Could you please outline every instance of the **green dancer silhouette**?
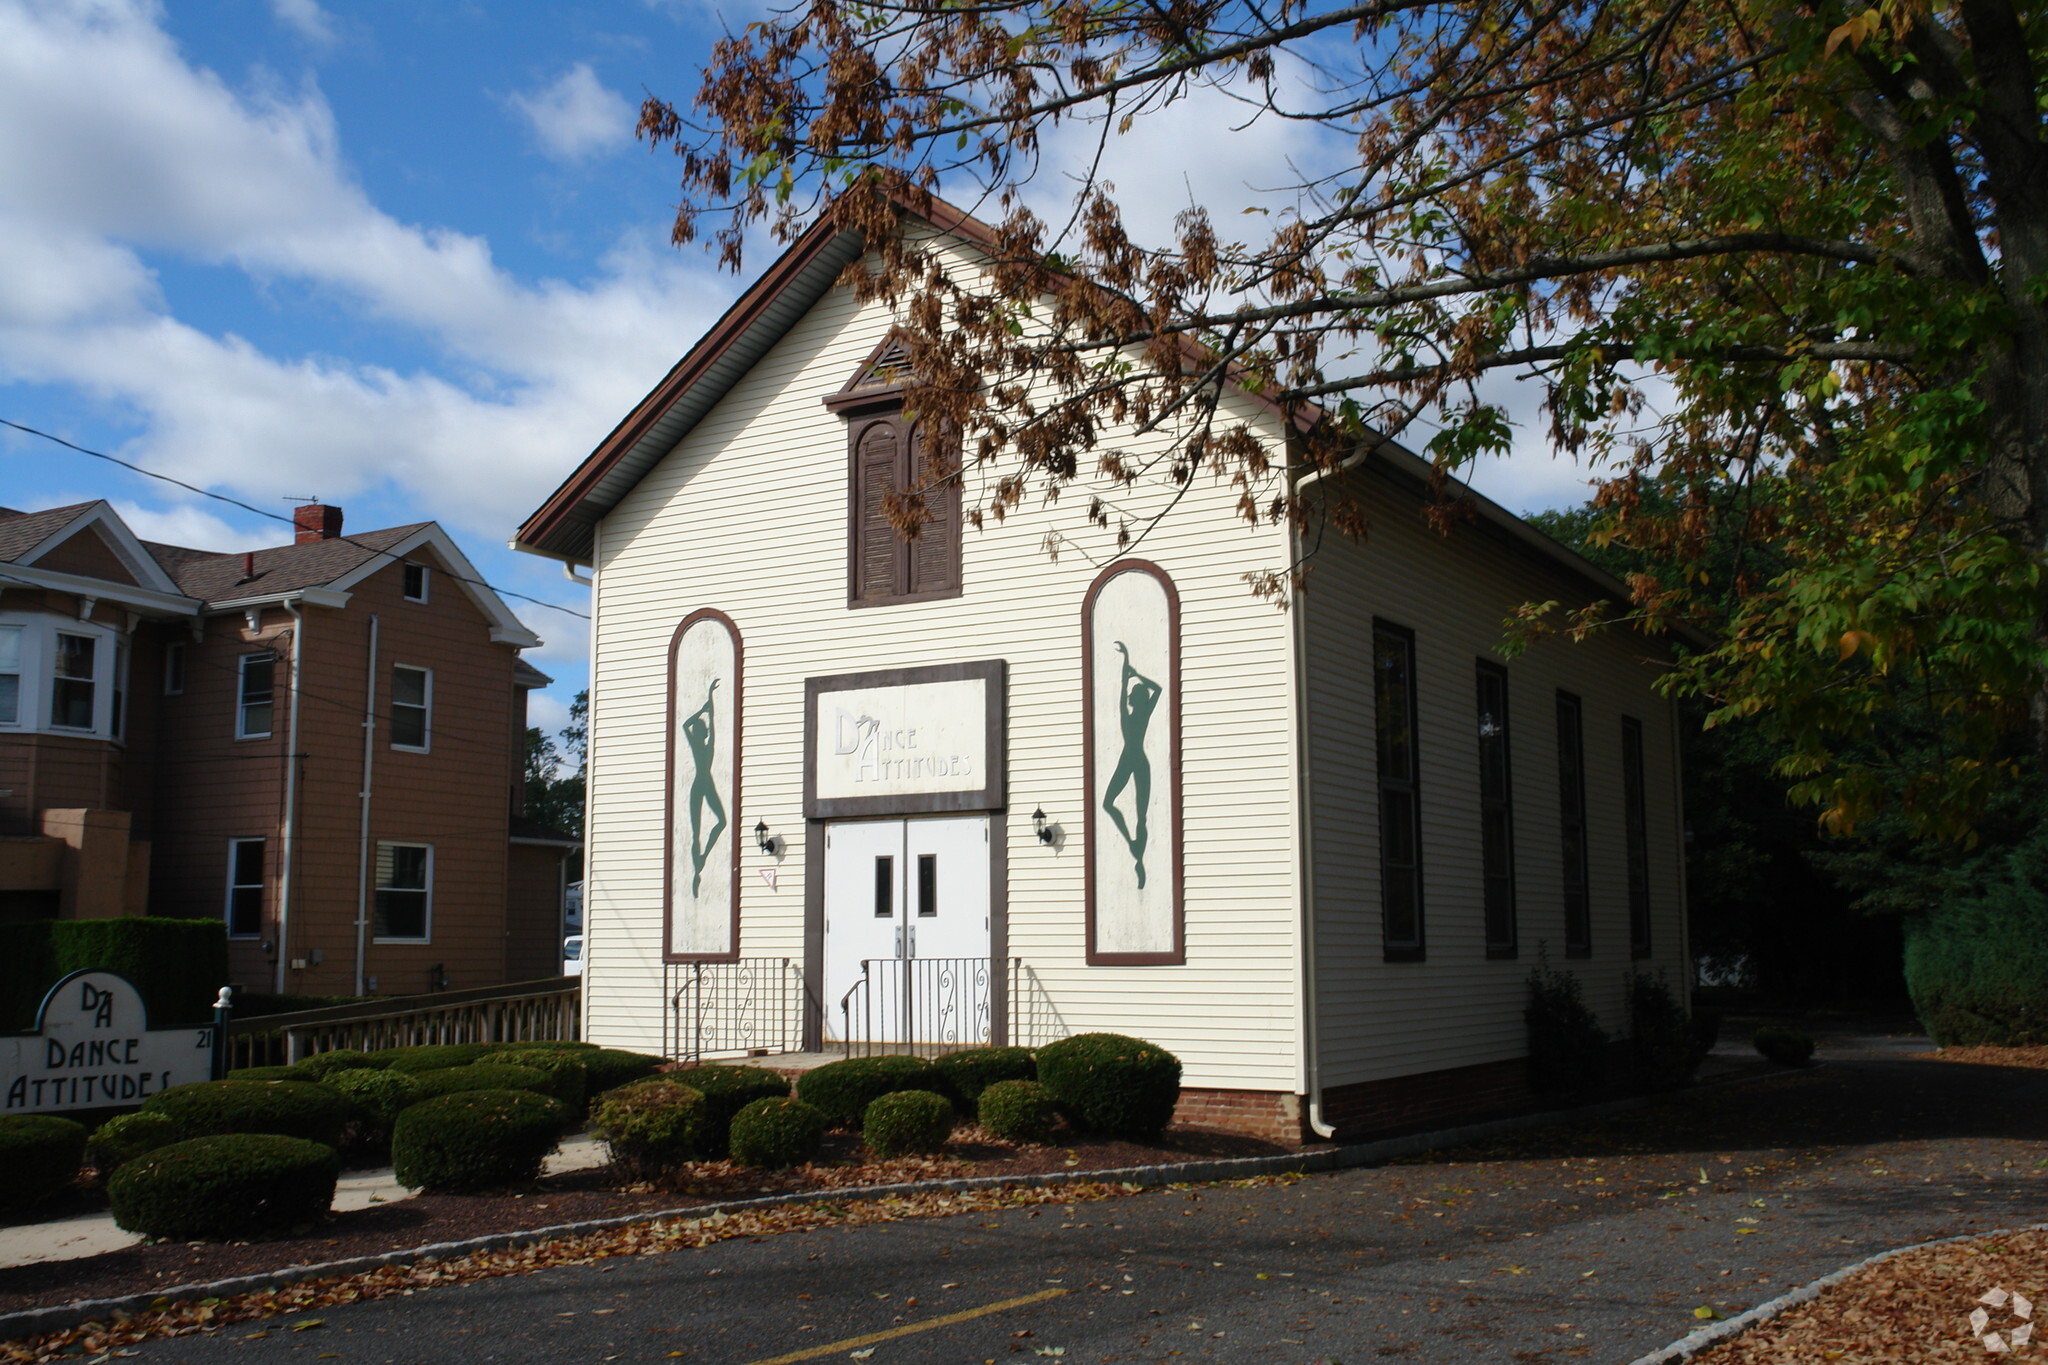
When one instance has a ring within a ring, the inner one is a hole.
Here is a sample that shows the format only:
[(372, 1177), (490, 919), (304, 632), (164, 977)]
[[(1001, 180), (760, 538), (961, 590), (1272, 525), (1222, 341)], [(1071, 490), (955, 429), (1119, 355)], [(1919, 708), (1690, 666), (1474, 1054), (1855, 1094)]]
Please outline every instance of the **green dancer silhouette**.
[[(705, 703), (683, 722), (682, 730), (690, 749), (695, 771), (688, 797), (689, 815), (692, 834), (691, 856), (693, 865), (692, 896), (700, 894), (702, 872), (713, 848), (727, 826), (726, 810), (715, 786), (712, 767), (715, 744), (715, 726), (711, 700), (719, 681), (714, 679), (708, 688)], [(708, 805), (717, 823), (707, 836), (701, 834), (703, 811)]]
[[(1146, 731), (1163, 689), (1156, 682), (1137, 672), (1131, 664), (1129, 651), (1123, 642), (1115, 641), (1115, 647), (1124, 658), (1118, 686), (1118, 708), (1123, 747), (1118, 764), (1105, 789), (1102, 806), (1126, 842), (1134, 859), (1137, 887), (1144, 888), (1146, 881), (1144, 856), (1148, 840), (1148, 813), (1152, 771), (1145, 750)], [(1126, 785), (1134, 787), (1135, 811), (1135, 833), (1115, 804)]]

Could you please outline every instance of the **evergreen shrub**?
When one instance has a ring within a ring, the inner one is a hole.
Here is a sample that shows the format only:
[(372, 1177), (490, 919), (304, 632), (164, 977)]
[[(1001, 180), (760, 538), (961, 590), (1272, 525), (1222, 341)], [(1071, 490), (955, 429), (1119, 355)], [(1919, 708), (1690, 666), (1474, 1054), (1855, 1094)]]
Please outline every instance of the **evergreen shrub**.
[(137, 1111), (112, 1117), (92, 1132), (87, 1144), (87, 1158), (103, 1181), (127, 1162), (147, 1153), (184, 1139), (186, 1135), (176, 1122), (165, 1115), (146, 1111)]
[(297, 1073), (295, 1078), (318, 1082), (344, 1071), (360, 1069), (383, 1069), (384, 1064), (358, 1049), (336, 1049), (304, 1058), (291, 1069)]
[(1066, 1038), (1037, 1050), (1038, 1079), (1069, 1118), (1084, 1130), (1107, 1136), (1147, 1140), (1157, 1138), (1171, 1119), (1179, 1094), (1182, 1067), (1178, 1059), (1164, 1049), (1138, 1039), (1110, 1033), (1088, 1033)]
[(308, 1081), (312, 1079), (294, 1066), (257, 1066), (233, 1069), (227, 1073), (226, 1079), (237, 1081)]
[(1040, 1083), (1028, 1080), (997, 1081), (982, 1091), (977, 1108), (978, 1124), (993, 1137), (1005, 1141), (1037, 1144), (1045, 1142), (1051, 1133), (1057, 1114), (1057, 1108), (1046, 1088)]
[(1605, 1085), (1609, 1040), (1591, 1009), (1584, 1002), (1582, 986), (1576, 974), (1552, 969), (1539, 951), (1539, 964), (1529, 977), (1524, 1015), (1529, 1053), (1529, 1077), (1532, 1088), (1542, 1095), (1576, 1095), (1597, 1091)]
[(1689, 1083), (1711, 1044), (1709, 1036), (1688, 1017), (1663, 978), (1636, 974), (1629, 984), (1630, 1034), (1625, 1048), (1631, 1089), (1656, 1091), (1678, 1087)]
[(1976, 887), (1958, 891), (1905, 921), (1905, 982), (1918, 1017), (1931, 1038), (1941, 1046), (2024, 1046), (2048, 1043), (2048, 819), (2002, 858), (1982, 859)]
[(780, 1074), (763, 1068), (746, 1066), (705, 1066), (668, 1073), (657, 1079), (635, 1083), (631, 1088), (669, 1081), (697, 1090), (703, 1097), (698, 1139), (699, 1159), (712, 1160), (725, 1158), (730, 1152), (729, 1137), (732, 1120), (743, 1109), (758, 1100), (788, 1098), (791, 1083)]
[(375, 1063), (402, 1071), (417, 1072), (431, 1071), (469, 1065), (494, 1052), (505, 1050), (496, 1044), (461, 1043), (389, 1048), (367, 1054)]
[(331, 1147), (304, 1139), (268, 1134), (229, 1134), (194, 1138), (167, 1145), (125, 1163), (108, 1181), (108, 1197), (117, 1226), (145, 1236), (183, 1241), (241, 1240), (284, 1233), (319, 1220), (330, 1208), (339, 1169), (339, 1157)]
[(701, 1159), (706, 1102), (702, 1092), (664, 1078), (618, 1089), (599, 1097), (592, 1107), (589, 1132), (605, 1143), (613, 1164), (635, 1178), (648, 1179), (684, 1162)]
[(1032, 1051), (1019, 1047), (987, 1047), (946, 1054), (936, 1059), (934, 1064), (944, 1076), (967, 1112), (974, 1112), (981, 1095), (989, 1085), (1006, 1081), (1031, 1081), (1037, 1078), (1036, 1063)]
[(577, 1040), (554, 1040), (531, 1039), (499, 1043), (495, 1045), (498, 1051), (541, 1050), (549, 1050), (596, 1051), (601, 1050), (598, 1044)]
[(173, 1087), (150, 1097), (142, 1106), (143, 1111), (162, 1114), (173, 1121), (189, 1137), (235, 1134), (266, 1134), (299, 1138), (338, 1148), (351, 1111), (347, 1100), (324, 1086), (302, 1081), (232, 1081), (200, 1082)]
[(420, 1085), (424, 1098), (471, 1091), (500, 1090), (523, 1090), (541, 1094), (559, 1100), (558, 1091), (561, 1083), (557, 1076), (537, 1068), (501, 1063), (478, 1063), (422, 1072), (402, 1072)]
[(350, 1103), (354, 1111), (347, 1135), (347, 1148), (358, 1157), (387, 1154), (391, 1131), (399, 1114), (430, 1094), (419, 1075), (386, 1069), (364, 1067), (342, 1070), (331, 1075), (325, 1084)]
[(952, 1104), (942, 1095), (921, 1089), (884, 1094), (869, 1105), (863, 1117), (862, 1139), (873, 1155), (886, 1159), (908, 1154), (935, 1154), (941, 1151), (953, 1128), (954, 1114)]
[(1767, 1025), (1758, 1028), (1753, 1037), (1753, 1046), (1759, 1054), (1776, 1064), (1787, 1066), (1804, 1066), (1811, 1060), (1816, 1044), (1811, 1036), (1797, 1030)]
[(436, 1192), (463, 1193), (530, 1181), (538, 1176), (542, 1162), (571, 1118), (566, 1107), (550, 1097), (527, 1090), (481, 1090), (439, 1095), (412, 1105), (400, 1113), (392, 1131), (391, 1151), (394, 1174), (402, 1185)]
[(0, 1208), (17, 1209), (51, 1198), (72, 1185), (81, 1172), (89, 1131), (76, 1121), (49, 1115), (0, 1116), (0, 1170), (6, 1173), (0, 1180)]
[(883, 1095), (910, 1090), (922, 1090), (944, 1095), (950, 1086), (944, 1074), (924, 1058), (901, 1055), (843, 1059), (803, 1073), (796, 1082), (796, 1097), (820, 1110), (832, 1125), (856, 1130), (862, 1123), (867, 1107)]
[(109, 969), (133, 982), (147, 1007), (152, 1029), (209, 1022), (218, 989), (229, 981), (225, 923), (218, 918), (191, 920), (151, 917), (119, 917), (110, 919), (44, 920), (0, 925), (0, 1032), (30, 1030), (43, 997), (60, 978), (85, 967)]
[(730, 1127), (731, 1156), (738, 1164), (757, 1169), (776, 1169), (803, 1164), (816, 1158), (829, 1122), (821, 1109), (796, 1098), (765, 1098), (753, 1101), (735, 1114)]
[(653, 1076), (664, 1062), (664, 1058), (617, 1049), (588, 1048), (575, 1053), (587, 1070), (589, 1092), (592, 1097), (626, 1084)]
[(547, 1075), (552, 1083), (548, 1093), (568, 1107), (578, 1118), (586, 1111), (589, 1088), (588, 1072), (583, 1061), (586, 1053), (573, 1050), (536, 1048), (504, 1051), (487, 1054), (474, 1065), (484, 1066), (508, 1065), (540, 1071)]

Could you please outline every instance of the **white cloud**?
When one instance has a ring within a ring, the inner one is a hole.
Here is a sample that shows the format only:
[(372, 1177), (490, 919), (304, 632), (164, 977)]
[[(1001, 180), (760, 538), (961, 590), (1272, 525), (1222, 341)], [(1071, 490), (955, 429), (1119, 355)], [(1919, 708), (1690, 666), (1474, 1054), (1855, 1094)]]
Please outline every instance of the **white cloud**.
[(527, 121), (545, 153), (555, 160), (574, 163), (630, 142), (635, 120), (634, 108), (622, 96), (601, 83), (588, 63), (578, 63), (554, 81), (537, 90), (511, 96), (507, 102)]
[(143, 540), (197, 549), (230, 552), (276, 543), (280, 537), (275, 523), (255, 533), (231, 525), (219, 517), (193, 506), (148, 507), (129, 500), (115, 499), (112, 504), (128, 527)]
[(329, 47), (335, 42), (337, 36), (332, 16), (325, 12), (315, 0), (271, 0), (271, 8), (274, 16), (280, 24), (298, 34), (303, 40), (316, 47)]

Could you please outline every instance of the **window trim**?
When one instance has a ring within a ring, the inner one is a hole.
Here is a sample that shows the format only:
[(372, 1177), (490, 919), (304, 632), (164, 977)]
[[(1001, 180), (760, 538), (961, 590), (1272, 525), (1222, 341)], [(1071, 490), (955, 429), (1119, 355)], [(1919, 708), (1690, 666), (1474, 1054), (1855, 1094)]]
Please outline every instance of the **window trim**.
[[(244, 652), (239, 656), (236, 675), (235, 726), (235, 739), (239, 742), (271, 739), (275, 732), (277, 696), (277, 666), (281, 661), (280, 653), (275, 648)], [(271, 709), (269, 727), (259, 732), (247, 729), (248, 714), (251, 704), (247, 695), (247, 676), (250, 662), (266, 660), (272, 665), (272, 680), (268, 701), (255, 704), (268, 705)]]
[[(1587, 812), (1587, 779), (1583, 701), (1577, 694), (1561, 689), (1555, 693), (1559, 796), (1561, 886), (1565, 920), (1565, 950), (1567, 958), (1590, 958), (1593, 954), (1590, 824)], [(1567, 785), (1565, 717), (1572, 717), (1576, 786), (1575, 794)], [(1567, 829), (1575, 824), (1578, 831), (1578, 868), (1571, 867)], [(1581, 904), (1575, 917), (1573, 906), (1574, 870)], [(1582, 931), (1583, 937), (1574, 940), (1574, 931)]]
[[(952, 490), (955, 504), (951, 522), (954, 539), (952, 579), (947, 586), (918, 592), (900, 591), (877, 597), (860, 596), (860, 572), (863, 524), (859, 450), (862, 438), (877, 425), (886, 424), (894, 428), (897, 443), (895, 477), (898, 488), (909, 488), (919, 424), (905, 421), (900, 390), (863, 396), (859, 405), (842, 412), (847, 430), (847, 606), (857, 610), (955, 598), (964, 594), (964, 524), (958, 480)], [(911, 576), (909, 548), (911, 543), (896, 537), (895, 585), (906, 589)]]
[(10, 719), (0, 719), (0, 729), (9, 730), (26, 729), (21, 720), (27, 704), (33, 701), (29, 663), (32, 653), (29, 633), (24, 623), (8, 622), (0, 624), (0, 632), (14, 631), (16, 643), (14, 667), (2, 676), (12, 676), (15, 680), (15, 715)]
[[(0, 720), (0, 735), (49, 734), (121, 743), (122, 737), (113, 731), (114, 712), (113, 695), (118, 646), (128, 643), (123, 632), (102, 620), (84, 620), (47, 611), (0, 611), (0, 628), (17, 631), (18, 659), (12, 674), (17, 680), (17, 708), (13, 720)], [(95, 640), (92, 723), (88, 728), (50, 724), (55, 692), (56, 636), (62, 633)]]
[[(70, 622), (54, 627), (51, 633), (51, 648), (44, 673), (48, 680), (47, 705), (46, 710), (49, 715), (48, 732), (72, 735), (91, 735), (104, 738), (111, 737), (111, 710), (105, 712), (107, 719), (103, 722), (102, 697), (111, 707), (111, 687), (103, 686), (112, 680), (102, 675), (109, 671), (104, 662), (114, 651), (99, 648), (106, 640), (104, 633), (78, 629)], [(90, 696), (90, 720), (84, 727), (58, 723), (55, 713), (59, 681), (84, 681), (92, 690)], [(57, 668), (63, 652), (58, 642), (67, 637), (92, 643), (92, 663), (90, 675), (83, 679), (58, 674)]]
[[(1502, 795), (1496, 800), (1488, 798), (1486, 790), (1486, 734), (1478, 734), (1478, 779), (1482, 930), (1487, 960), (1513, 960), (1518, 956), (1519, 942), (1518, 890), (1516, 860), (1511, 704), (1508, 670), (1496, 662), (1482, 658), (1476, 661), (1475, 676), (1479, 714), (1486, 714), (1486, 689), (1490, 681), (1498, 686), (1498, 716)], [(1499, 879), (1487, 866), (1487, 814), (1498, 810), (1505, 824), (1506, 937), (1495, 939), (1488, 901), (1492, 883)]]
[(1627, 887), (1631, 959), (1647, 959), (1653, 955), (1652, 894), (1648, 831), (1645, 731), (1640, 719), (1626, 715), (1621, 718), (1625, 851), (1624, 865)]
[[(1375, 616), (1372, 625), (1372, 671), (1375, 732), (1375, 795), (1379, 818), (1377, 831), (1383, 961), (1391, 962), (1419, 962), (1427, 959), (1424, 847), (1421, 813), (1419, 694), (1415, 631)], [(1406, 715), (1410, 762), (1409, 777), (1399, 782), (1388, 782), (1378, 740), (1378, 717), (1381, 704), (1379, 650), (1382, 637), (1399, 643), (1406, 657)], [(1405, 793), (1411, 806), (1414, 936), (1412, 942), (1395, 942), (1390, 934), (1385, 799), (1390, 788)]]
[(183, 696), (188, 658), (188, 643), (184, 641), (171, 641), (166, 646), (164, 657), (163, 696)]
[[(404, 560), (401, 564), (401, 593), (403, 600), (426, 605), (430, 600), (430, 565), (422, 561)], [(418, 570), (420, 592), (416, 595), (411, 592), (408, 580), (413, 570)]]
[[(426, 754), (432, 752), (434, 685), (434, 669), (423, 666), (394, 662), (392, 666), (392, 683), (389, 694), (391, 699), (388, 725), (392, 738), (388, 747), (399, 752)], [(401, 706), (421, 711), (424, 742), (419, 745), (402, 744), (395, 739), (397, 711)], [(396, 674), (401, 671), (415, 672), (423, 676), (423, 703), (416, 706), (398, 701), (395, 684)]]
[[(375, 863), (381, 863), (384, 849), (416, 848), (425, 850), (424, 886), (420, 888), (401, 888), (372, 884), (372, 920), (373, 944), (411, 945), (430, 944), (433, 940), (435, 865), (435, 844), (405, 840), (377, 840), (373, 870), (373, 882)], [(395, 937), (375, 933), (375, 923), (377, 912), (376, 895), (387, 890), (412, 892), (419, 891), (424, 895), (421, 937)]]
[[(234, 880), (241, 846), (252, 844), (262, 847), (268, 842), (264, 836), (236, 836), (229, 838), (222, 916), (228, 939), (232, 941), (249, 941), (261, 938), (264, 914), (267, 909), (268, 876), (267, 847), (262, 854), (261, 870), (257, 882), (244, 883)], [(234, 927), (235, 892), (253, 887), (259, 894), (255, 929), (238, 933)]]

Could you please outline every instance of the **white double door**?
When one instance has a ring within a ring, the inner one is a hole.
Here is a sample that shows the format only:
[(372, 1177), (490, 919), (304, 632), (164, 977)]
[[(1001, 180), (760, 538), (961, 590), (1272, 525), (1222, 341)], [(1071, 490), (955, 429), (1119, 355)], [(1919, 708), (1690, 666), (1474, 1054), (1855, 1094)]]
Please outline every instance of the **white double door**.
[(976, 815), (829, 822), (825, 827), (824, 934), (826, 1032), (830, 1038), (893, 1043), (986, 1043), (991, 1026), (990, 819)]

